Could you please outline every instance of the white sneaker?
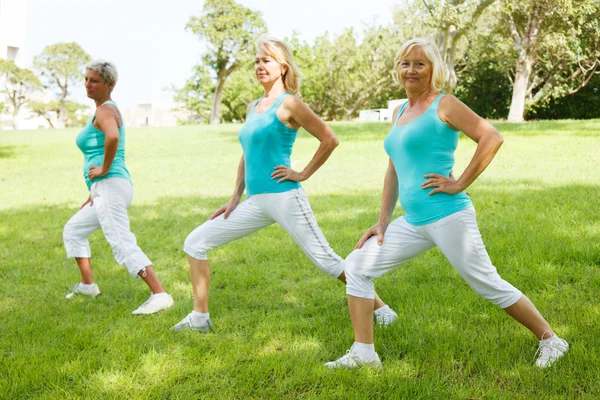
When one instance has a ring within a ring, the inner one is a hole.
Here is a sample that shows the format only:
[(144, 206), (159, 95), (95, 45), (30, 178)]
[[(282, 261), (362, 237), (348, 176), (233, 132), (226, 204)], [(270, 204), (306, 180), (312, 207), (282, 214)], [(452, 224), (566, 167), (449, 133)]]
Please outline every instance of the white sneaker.
[(378, 368), (382, 368), (382, 364), (376, 352), (372, 359), (363, 359), (357, 355), (353, 353), (351, 348), (344, 356), (335, 361), (325, 363), (324, 365), (331, 369), (338, 368), (356, 368), (364, 366), (369, 366)]
[(149, 299), (145, 302), (138, 308), (131, 313), (133, 314), (152, 314), (167, 309), (173, 305), (173, 300), (171, 296), (165, 293), (164, 295), (151, 295)]
[(171, 328), (177, 331), (194, 330), (202, 332), (207, 332), (214, 329), (211, 319), (207, 318), (202, 324), (198, 325), (192, 324), (192, 320), (191, 316), (192, 314), (190, 313), (182, 320)]
[(87, 288), (81, 287), (79, 283), (77, 283), (72, 286), (69, 290), (69, 292), (66, 296), (67, 300), (78, 294), (84, 295), (93, 298), (101, 294), (98, 285), (94, 283), (90, 288)]
[(386, 327), (392, 324), (398, 317), (397, 313), (389, 307), (385, 306), (374, 311), (375, 321), (376, 325), (383, 327)]
[(562, 357), (569, 349), (569, 345), (567, 341), (555, 335), (547, 339), (539, 341), (539, 347), (536, 354), (540, 353), (536, 361), (536, 365), (540, 368), (545, 368), (551, 365), (556, 361)]

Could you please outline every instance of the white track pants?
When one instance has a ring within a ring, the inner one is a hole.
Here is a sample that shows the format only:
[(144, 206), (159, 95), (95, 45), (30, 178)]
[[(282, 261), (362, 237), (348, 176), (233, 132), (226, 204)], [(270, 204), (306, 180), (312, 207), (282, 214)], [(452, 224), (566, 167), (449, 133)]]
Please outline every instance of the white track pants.
[(208, 260), (208, 251), (217, 247), (248, 235), (277, 222), (296, 242), (315, 265), (328, 275), (337, 277), (344, 271), (344, 261), (332, 249), (323, 235), (316, 221), (304, 190), (300, 188), (280, 193), (258, 194), (252, 196), (237, 206), (227, 219), (221, 215), (212, 220), (208, 220), (189, 234), (184, 243), (184, 251), (193, 258), (200, 260)]
[(503, 308), (511, 306), (521, 298), (522, 293), (499, 276), (489, 257), (484, 245), (477, 225), (475, 210), (471, 208), (456, 213), (430, 224), (419, 226), (409, 225), (402, 216), (394, 221), (386, 229), (382, 246), (377, 245), (377, 236), (369, 238), (361, 249), (354, 250), (346, 259), (347, 294), (363, 298), (374, 298), (374, 286), (372, 280), (383, 275), (397, 266), (436, 246), (440, 249), (459, 274), (477, 294)]
[(64, 228), (63, 238), (68, 258), (91, 258), (91, 253), (88, 238), (94, 231), (101, 228), (117, 262), (126, 268), (132, 276), (137, 277), (139, 272), (152, 264), (137, 244), (135, 235), (131, 232), (127, 210), (133, 198), (133, 187), (128, 180), (120, 178), (107, 178), (93, 184), (90, 191), (93, 201), (93, 205), (88, 204), (77, 212), (67, 223)]

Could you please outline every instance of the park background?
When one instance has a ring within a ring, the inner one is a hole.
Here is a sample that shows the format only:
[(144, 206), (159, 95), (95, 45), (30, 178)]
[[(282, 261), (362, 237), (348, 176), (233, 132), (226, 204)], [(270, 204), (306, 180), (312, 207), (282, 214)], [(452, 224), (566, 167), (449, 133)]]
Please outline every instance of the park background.
[[(181, 30), (191, 37), (196, 66), (165, 92), (174, 95), (180, 126), (130, 128), (127, 132), (127, 161), (137, 191), (130, 212), (132, 229), (177, 303), (171, 310), (148, 318), (133, 318), (129, 312), (147, 298), (146, 289), (116, 264), (100, 231), (91, 237), (96, 280), (104, 294), (96, 299), (64, 300), (66, 289), (79, 278), (74, 262), (64, 258), (62, 227), (87, 196), (81, 173), (81, 156), (73, 140), (91, 111), (89, 101), (81, 97), (83, 64), (90, 56), (111, 59), (110, 49), (124, 51), (112, 40), (101, 54), (89, 54), (75, 41), (80, 31), (101, 38), (104, 29), (117, 31), (120, 25), (104, 27), (104, 21), (140, 18), (148, 25), (159, 24), (162, 9), (151, 2), (58, 2), (62, 12), (87, 6), (89, 11), (67, 37), (36, 51), (37, 67), (3, 61), (1, 90), (24, 100), (20, 112), (36, 104), (62, 129), (10, 130), (15, 103), (3, 101), (8, 130), (0, 131), (0, 398), (77, 399), (255, 398), (542, 399), (596, 399), (600, 391), (599, 329), (600, 249), (599, 174), (600, 128), (598, 83), (598, 2), (425, 1), (401, 2), (385, 10), (389, 16), (325, 34), (328, 25), (311, 37), (283, 30), (304, 73), (303, 97), (331, 125), (342, 143), (322, 169), (304, 184), (322, 231), (342, 257), (350, 253), (359, 237), (377, 218), (387, 160), (381, 144), (389, 128), (387, 123), (357, 123), (358, 110), (384, 107), (387, 101), (404, 97), (391, 74), (396, 49), (406, 39), (418, 33), (446, 46), (462, 31), (453, 50), (457, 87), (447, 89), (481, 114), (491, 119), (506, 141), (491, 166), (468, 191), (476, 207), (484, 241), (499, 272), (531, 298), (560, 335), (568, 339), (573, 347), (566, 357), (547, 371), (534, 367), (535, 338), (500, 310), (474, 295), (437, 250), (433, 250), (376, 281), (377, 289), (401, 317), (392, 328), (376, 330), (376, 346), (384, 364), (384, 370), (328, 371), (322, 364), (340, 356), (353, 339), (342, 285), (318, 272), (280, 227), (272, 227), (212, 252), (211, 314), (218, 330), (211, 334), (177, 333), (168, 329), (190, 311), (192, 302), (188, 268), (181, 246), (187, 234), (230, 197), (241, 150), (236, 140), (246, 103), (262, 94), (251, 73), (252, 38), (273, 24), (310, 26), (344, 7), (352, 9), (357, 4), (332, 1), (302, 12), (295, 2), (208, 1), (194, 5), (181, 23)], [(238, 31), (247, 49), (225, 63), (226, 70), (240, 60), (223, 85), (220, 114), (214, 119), (218, 66), (208, 29), (234, 37), (236, 14), (247, 29)], [(520, 53), (533, 62), (523, 99), (522, 123), (508, 123)], [(137, 55), (131, 75), (122, 74), (114, 98), (127, 106), (139, 100), (127, 85), (138, 78), (153, 87), (145, 77), (146, 58)], [(292, 157), (296, 168), (306, 164), (318, 146), (315, 139), (301, 130)], [(456, 153), (458, 174), (466, 167), (476, 145), (462, 136)], [(48, 78), (59, 68), (69, 72), (67, 96)], [(512, 25), (521, 38), (538, 31), (537, 37), (518, 48)], [(31, 1), (28, 11), (44, 11), (52, 2)], [(60, 24), (49, 13), (44, 29)], [(229, 22), (219, 26), (216, 16), (229, 14)], [(273, 18), (274, 8), (283, 8), (285, 17)], [(0, 0), (0, 18), (11, 0)], [(137, 15), (123, 11), (140, 5)]]

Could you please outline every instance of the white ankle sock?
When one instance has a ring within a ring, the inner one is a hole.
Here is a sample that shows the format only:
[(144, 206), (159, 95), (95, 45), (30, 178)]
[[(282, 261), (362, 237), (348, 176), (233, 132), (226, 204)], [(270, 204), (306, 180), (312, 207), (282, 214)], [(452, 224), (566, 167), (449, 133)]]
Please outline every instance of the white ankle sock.
[(169, 295), (165, 292), (160, 292), (162, 293), (152, 294), (150, 295), (153, 297), (162, 297), (167, 296)]
[(385, 305), (375, 310), (374, 311), (375, 314), (378, 314), (382, 312), (390, 310), (390, 307), (387, 305)]
[(357, 342), (354, 342), (353, 346), (352, 347), (352, 353), (359, 356), (361, 359), (368, 360), (374, 357), (375, 353), (374, 344), (369, 344)]
[(85, 284), (80, 282), (79, 287), (82, 289), (91, 289), (94, 285), (94, 283), (89, 284)]
[(208, 318), (209, 320), (209, 313), (202, 313), (194, 311), (192, 311), (191, 316), (192, 323), (196, 324), (200, 324), (204, 323)]

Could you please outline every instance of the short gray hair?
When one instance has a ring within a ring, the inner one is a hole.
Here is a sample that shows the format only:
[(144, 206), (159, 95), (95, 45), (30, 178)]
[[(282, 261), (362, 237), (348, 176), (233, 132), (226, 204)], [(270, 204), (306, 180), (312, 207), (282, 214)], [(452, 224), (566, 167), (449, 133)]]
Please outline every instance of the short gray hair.
[(118, 75), (116, 67), (113, 63), (102, 60), (93, 60), (86, 65), (86, 70), (91, 70), (96, 72), (100, 74), (107, 85), (114, 82), (116, 83), (118, 79)]

